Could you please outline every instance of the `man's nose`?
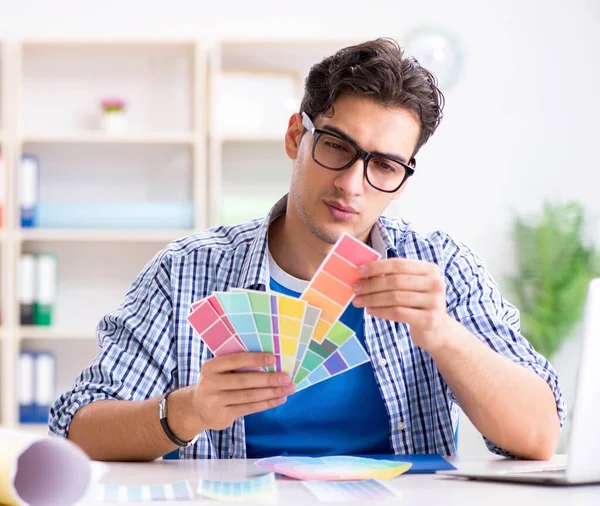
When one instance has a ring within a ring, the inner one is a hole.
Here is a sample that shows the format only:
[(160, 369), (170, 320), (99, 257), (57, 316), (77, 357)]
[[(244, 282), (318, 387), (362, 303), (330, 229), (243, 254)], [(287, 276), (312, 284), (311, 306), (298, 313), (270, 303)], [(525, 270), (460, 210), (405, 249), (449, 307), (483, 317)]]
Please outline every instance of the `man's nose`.
[(338, 176), (335, 180), (335, 185), (346, 194), (351, 195), (361, 195), (364, 191), (365, 180), (364, 179), (364, 160), (358, 158), (355, 163), (346, 169), (340, 171)]

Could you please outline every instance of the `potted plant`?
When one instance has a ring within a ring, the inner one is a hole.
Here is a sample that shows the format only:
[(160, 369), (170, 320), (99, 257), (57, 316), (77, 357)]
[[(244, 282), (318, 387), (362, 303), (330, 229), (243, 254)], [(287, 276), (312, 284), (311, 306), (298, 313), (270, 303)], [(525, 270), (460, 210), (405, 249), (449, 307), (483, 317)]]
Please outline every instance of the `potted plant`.
[(119, 98), (106, 98), (101, 101), (101, 106), (103, 113), (103, 123), (105, 132), (110, 133), (121, 133), (125, 129), (126, 111), (126, 106), (125, 101)]
[(599, 255), (593, 246), (585, 240), (585, 215), (583, 207), (576, 203), (546, 203), (540, 216), (531, 219), (517, 218), (514, 225), (513, 236), (517, 259), (517, 273), (509, 281), (516, 299), (516, 305), (520, 309), (523, 334), (541, 354), (549, 358), (556, 352), (567, 337), (573, 334), (577, 325), (582, 319), (589, 280), (600, 275)]

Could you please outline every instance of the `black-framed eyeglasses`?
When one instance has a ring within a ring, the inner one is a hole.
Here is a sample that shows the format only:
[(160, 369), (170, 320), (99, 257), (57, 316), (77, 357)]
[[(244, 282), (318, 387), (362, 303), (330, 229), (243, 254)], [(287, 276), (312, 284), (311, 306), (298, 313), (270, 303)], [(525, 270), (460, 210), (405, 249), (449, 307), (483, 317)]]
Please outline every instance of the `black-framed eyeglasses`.
[(362, 150), (356, 143), (335, 133), (316, 128), (307, 114), (302, 111), (302, 124), (313, 136), (312, 158), (319, 165), (329, 170), (340, 171), (347, 169), (353, 165), (358, 159), (362, 159), (364, 163), (364, 175), (368, 183), (374, 188), (382, 192), (391, 193), (397, 192), (407, 179), (414, 174), (415, 159), (411, 159), (410, 165), (400, 160)]

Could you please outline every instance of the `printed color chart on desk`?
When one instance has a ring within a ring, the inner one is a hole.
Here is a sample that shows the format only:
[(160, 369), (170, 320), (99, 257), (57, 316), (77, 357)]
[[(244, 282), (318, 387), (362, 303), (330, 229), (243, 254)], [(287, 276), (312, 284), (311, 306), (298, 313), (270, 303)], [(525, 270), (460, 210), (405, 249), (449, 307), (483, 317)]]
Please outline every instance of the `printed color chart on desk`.
[(175, 483), (163, 485), (141, 485), (135, 486), (113, 485), (108, 484), (102, 485), (98, 485), (95, 490), (94, 499), (97, 501), (118, 502), (157, 501), (181, 501), (190, 500), (194, 497), (189, 482), (185, 481)]
[(197, 493), (201, 496), (216, 500), (233, 502), (238, 501), (265, 502), (271, 502), (276, 498), (277, 492), (276, 482), (274, 473), (270, 473), (238, 481), (220, 480), (200, 480), (197, 489)]
[(352, 286), (360, 277), (358, 267), (363, 264), (378, 260), (381, 255), (362, 242), (344, 233), (334, 246), (313, 277), (301, 298), (313, 306), (321, 308), (322, 312), (313, 337), (316, 342), (322, 342), (333, 325), (342, 315), (354, 296)]
[(398, 499), (402, 497), (401, 493), (387, 486), (379, 480), (366, 480), (364, 481), (338, 482), (316, 481), (306, 481), (302, 484), (315, 495), (320, 502), (372, 501), (388, 501), (392, 499)]

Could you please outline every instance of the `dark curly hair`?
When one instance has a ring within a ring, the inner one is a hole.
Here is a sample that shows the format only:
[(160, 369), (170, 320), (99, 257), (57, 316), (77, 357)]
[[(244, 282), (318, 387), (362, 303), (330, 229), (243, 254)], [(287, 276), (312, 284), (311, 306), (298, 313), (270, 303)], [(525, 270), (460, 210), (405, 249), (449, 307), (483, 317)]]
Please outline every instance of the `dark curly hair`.
[(420, 134), (413, 157), (436, 130), (443, 115), (444, 97), (437, 85), (437, 80), (431, 72), (421, 66), (415, 58), (404, 56), (404, 51), (395, 40), (388, 38), (380, 38), (356, 45), (347, 47), (313, 65), (305, 81), (305, 92), (301, 104), (301, 110), (313, 118), (319, 115), (333, 115), (334, 102), (342, 96), (352, 94), (369, 98), (386, 107), (407, 109), (413, 112), (420, 122)]

